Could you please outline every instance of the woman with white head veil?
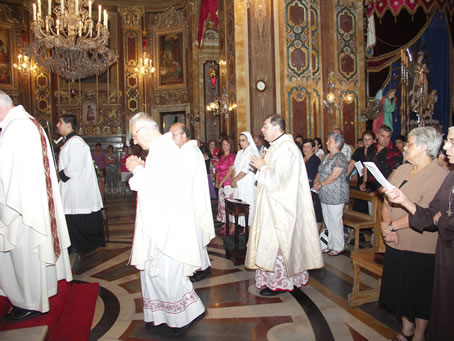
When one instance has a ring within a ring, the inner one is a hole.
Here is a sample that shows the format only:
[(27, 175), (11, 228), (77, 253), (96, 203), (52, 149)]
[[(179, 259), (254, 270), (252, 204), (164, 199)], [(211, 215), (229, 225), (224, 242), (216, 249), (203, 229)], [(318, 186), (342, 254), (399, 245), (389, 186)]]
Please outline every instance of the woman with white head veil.
[[(258, 150), (250, 132), (242, 132), (239, 138), (239, 142), (241, 149), (236, 156), (233, 168), (234, 179), (231, 182), (231, 187), (234, 188), (233, 197), (235, 199), (240, 199), (244, 202), (250, 205), (249, 210), (248, 224), (252, 223), (256, 194), (256, 189), (255, 170), (249, 164), (253, 155), (259, 156)], [(239, 225), (245, 227), (245, 221), (244, 217), (239, 217)]]

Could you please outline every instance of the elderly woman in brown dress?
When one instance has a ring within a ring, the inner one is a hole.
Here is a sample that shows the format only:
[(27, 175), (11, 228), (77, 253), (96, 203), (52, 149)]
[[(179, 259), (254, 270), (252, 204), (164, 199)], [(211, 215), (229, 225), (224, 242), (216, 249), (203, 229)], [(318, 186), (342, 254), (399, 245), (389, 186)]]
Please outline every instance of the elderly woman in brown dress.
[[(433, 284), (432, 306), (428, 337), (428, 340), (454, 340), (454, 324), (453, 320), (454, 306), (454, 216), (453, 212), (454, 206), (454, 173), (452, 170), (445, 179), (434, 198), (426, 208), (414, 203), (415, 200), (410, 199), (398, 188), (385, 191), (389, 200), (394, 203), (399, 204), (409, 212), (409, 223), (412, 229), (420, 232), (425, 231), (438, 231), (438, 237), (435, 258), (435, 276)], [(450, 163), (454, 165), (454, 127), (449, 127), (448, 137), (444, 146)]]
[[(418, 232), (410, 228), (408, 212), (399, 205), (392, 204), (385, 200), (383, 207), (382, 233), (386, 242), (386, 249), (379, 303), (391, 311), (402, 319), (402, 331), (394, 340), (410, 340), (423, 341), (430, 317), (435, 263), (435, 251), (438, 234), (434, 232)], [(407, 163), (399, 167), (391, 174), (389, 181), (409, 198), (422, 207), (427, 207), (435, 195), (438, 189), (447, 175), (447, 171), (440, 166), (437, 158), (442, 139), (441, 134), (432, 127), (420, 127), (412, 130), (408, 137), (408, 143), (405, 147)]]

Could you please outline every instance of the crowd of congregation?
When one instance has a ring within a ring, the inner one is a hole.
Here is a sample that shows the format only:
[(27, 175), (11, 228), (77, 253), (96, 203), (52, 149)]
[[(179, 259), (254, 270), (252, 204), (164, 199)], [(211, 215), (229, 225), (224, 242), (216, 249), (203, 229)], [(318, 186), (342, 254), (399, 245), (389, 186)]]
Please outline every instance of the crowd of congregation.
[[(347, 232), (342, 220), (345, 203), (350, 203), (349, 194), (350, 188), (356, 188), (362, 191), (373, 192), (385, 197), (382, 213), (381, 233), (386, 244), (386, 249), (380, 295), (380, 306), (387, 309), (402, 319), (402, 331), (396, 340), (424, 340), (430, 320), (432, 324), (430, 331), (433, 339), (438, 340), (443, 335), (453, 335), (445, 316), (449, 316), (449, 307), (445, 302), (453, 302), (448, 283), (453, 283), (452, 256), (453, 227), (449, 223), (452, 189), (447, 175), (452, 168), (450, 161), (451, 138), (442, 145), (442, 135), (434, 127), (422, 127), (414, 129), (406, 136), (399, 135), (392, 140), (392, 131), (387, 125), (378, 128), (377, 134), (370, 130), (364, 131), (355, 148), (345, 143), (341, 129), (335, 129), (329, 134), (324, 149), (319, 138), (310, 139), (296, 134), (294, 141), (301, 151), (304, 159), (319, 231), (325, 226), (328, 231), (328, 242), (321, 251), (331, 256), (341, 255), (348, 243), (352, 243), (353, 231)], [(218, 209), (216, 220), (224, 224), (222, 233), (226, 231), (224, 199), (239, 199), (254, 207), (256, 190), (254, 174), (255, 170), (249, 164), (252, 155), (264, 156), (268, 146), (261, 136), (252, 137), (249, 132), (242, 132), (239, 137), (240, 150), (235, 157), (233, 141), (227, 136), (221, 136), (218, 146), (213, 139), (202, 148), (207, 164), (212, 199), (216, 198), (214, 187), (218, 190)], [(384, 193), (382, 185), (362, 166), (364, 162), (373, 162), (385, 177), (397, 190)], [(372, 208), (369, 201), (356, 200), (352, 204), (354, 210), (369, 214)], [(409, 212), (402, 203), (407, 197), (418, 206), (418, 211)], [(448, 190), (448, 196), (440, 200), (439, 188)], [(440, 231), (440, 219), (446, 215), (445, 230)], [(244, 227), (244, 219), (239, 224)], [(254, 221), (251, 215), (248, 222)]]

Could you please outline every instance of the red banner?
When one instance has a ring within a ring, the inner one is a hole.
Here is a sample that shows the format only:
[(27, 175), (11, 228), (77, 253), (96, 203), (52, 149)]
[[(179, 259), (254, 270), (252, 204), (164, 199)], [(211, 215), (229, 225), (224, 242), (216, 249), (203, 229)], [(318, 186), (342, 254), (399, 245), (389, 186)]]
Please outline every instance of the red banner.
[(208, 16), (209, 13), (211, 17), (217, 27), (218, 23), (218, 19), (217, 15), (218, 5), (218, 0), (202, 0), (199, 17), (198, 38), (198, 43), (199, 47), (200, 47), (203, 35), (204, 25), (205, 22)]
[(454, 0), (366, 0), (367, 10), (367, 16), (370, 16), (374, 14), (379, 18), (383, 17), (386, 11), (391, 11), (394, 16), (398, 16), (401, 10), (405, 10), (411, 14), (411, 15), (415, 14), (418, 8), (422, 7), (426, 13), (430, 13), (433, 9), (437, 8), (441, 12), (446, 11), (452, 16), (454, 12)]

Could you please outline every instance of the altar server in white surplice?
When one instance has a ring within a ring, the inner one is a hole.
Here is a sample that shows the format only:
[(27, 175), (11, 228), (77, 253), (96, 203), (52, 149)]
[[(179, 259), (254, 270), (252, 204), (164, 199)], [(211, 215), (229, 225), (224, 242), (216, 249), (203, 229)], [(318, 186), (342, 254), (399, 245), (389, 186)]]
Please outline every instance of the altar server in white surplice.
[(210, 261), (207, 250), (207, 246), (215, 236), (214, 224), (210, 197), (208, 183), (205, 161), (196, 140), (189, 140), (189, 131), (183, 123), (174, 123), (169, 130), (172, 133), (174, 141), (181, 149), (183, 160), (180, 166), (184, 169), (193, 209), (195, 225), (196, 226), (202, 265), (200, 271), (198, 271), (190, 278), (192, 282), (200, 281), (210, 274)]
[[(236, 156), (233, 168), (234, 172), (234, 177), (231, 182), (231, 186), (233, 189), (233, 198), (242, 200), (244, 202), (250, 205), (249, 209), (248, 224), (252, 224), (252, 222), (256, 197), (256, 190), (255, 169), (250, 164), (252, 156), (256, 156), (259, 157), (259, 153), (252, 136), (249, 132), (242, 132), (239, 138), (239, 142), (241, 149)], [(245, 218), (242, 216), (239, 217), (239, 225), (245, 226)]]
[(92, 157), (88, 144), (76, 133), (77, 125), (77, 121), (74, 115), (65, 114), (60, 116), (56, 126), (59, 133), (65, 137), (65, 142), (60, 151), (59, 158), (59, 163), (60, 189), (63, 201), (64, 209), (72, 246), (79, 254), (89, 254), (94, 253), (96, 249), (105, 245), (104, 226), (102, 212), (103, 205)]
[(13, 305), (13, 309), (6, 317), (12, 320), (22, 320), (49, 311), (49, 297), (57, 294), (57, 280), (71, 281), (72, 277), (67, 248), (70, 244), (52, 153), (49, 142), (39, 123), (20, 106), (14, 107), (9, 96), (0, 90), (0, 158), (1, 162), (0, 173), (0, 295), (7, 297)]
[(145, 162), (133, 155), (127, 159), (126, 166), (133, 176), (129, 181), (131, 190), (138, 191), (138, 198), (135, 230), (130, 263), (140, 270), (145, 321), (147, 326), (167, 325), (175, 335), (183, 333), (205, 314), (205, 308), (188, 277), (202, 266), (197, 235), (187, 183), (186, 168), (182, 166), (183, 159), (181, 149), (173, 142), (171, 133), (161, 135), (155, 121), (147, 113), (138, 113), (131, 118), (129, 123), (131, 135), (136, 144), (149, 151)]
[(251, 165), (258, 169), (257, 178), (257, 195), (255, 213), (249, 237), (245, 266), (251, 269), (256, 269), (256, 288), (266, 287), (259, 292), (265, 296), (273, 296), (285, 291), (289, 291), (306, 284), (309, 278), (307, 270), (322, 267), (323, 261), (318, 232), (308, 180), (302, 153), (296, 145), (291, 135), (285, 135), (285, 120), (279, 115), (272, 115), (266, 118), (262, 129), (265, 139), (271, 144), (263, 159), (253, 156)]

